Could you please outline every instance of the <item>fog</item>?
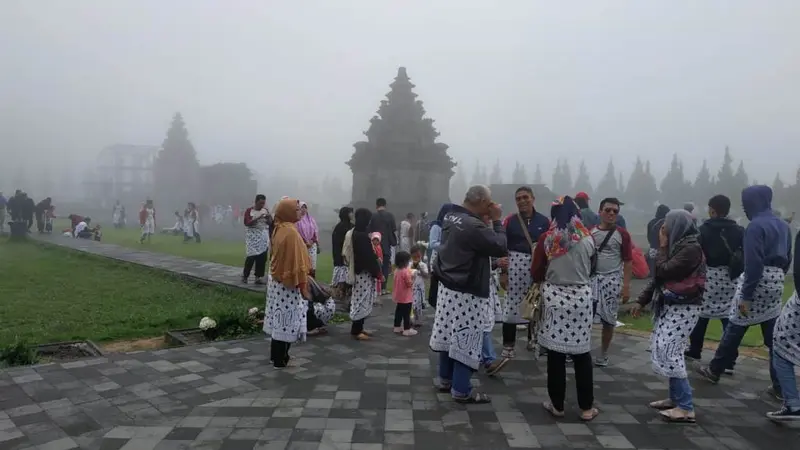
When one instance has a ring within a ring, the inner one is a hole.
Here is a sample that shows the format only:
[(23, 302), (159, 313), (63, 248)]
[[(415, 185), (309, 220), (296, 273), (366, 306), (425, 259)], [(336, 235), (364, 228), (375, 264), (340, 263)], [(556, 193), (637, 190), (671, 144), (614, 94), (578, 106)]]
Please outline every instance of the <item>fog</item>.
[(276, 173), (293, 174), (300, 182), (317, 183), (324, 177), (339, 177), (347, 188), (352, 181), (347, 162), (400, 67), (404, 65), (451, 155), (470, 175), (477, 160), (491, 168), (497, 158), (509, 178), (516, 160), (527, 165), (529, 174), (538, 162), (548, 182), (558, 156), (570, 158), (574, 169), (584, 159), (596, 184), (612, 157), (618, 170), (630, 174), (637, 154), (650, 160), (657, 179), (665, 173), (674, 152), (682, 158), (690, 180), (705, 158), (713, 174), (719, 167), (726, 144), (736, 160), (742, 159), (751, 177), (769, 184), (777, 172), (793, 183), (800, 160), (800, 90), (796, 87), (800, 74), (800, 2), (792, 0), (620, 1), (589, 2), (412, 0), (397, 2), (366, 0), (327, 1), (89, 0), (4, 0), (0, 16), (0, 190), (13, 191), (15, 178), (59, 177), (64, 171), (80, 178), (104, 147), (116, 143), (160, 146), (175, 112), (181, 111), (200, 163), (245, 162), (262, 178)]

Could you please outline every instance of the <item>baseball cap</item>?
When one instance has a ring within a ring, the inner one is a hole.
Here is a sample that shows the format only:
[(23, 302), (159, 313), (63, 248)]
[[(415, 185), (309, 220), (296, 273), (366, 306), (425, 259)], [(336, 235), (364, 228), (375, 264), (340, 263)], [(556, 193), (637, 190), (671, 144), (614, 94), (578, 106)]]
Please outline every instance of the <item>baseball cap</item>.
[(590, 199), (589, 195), (585, 192), (581, 191), (582, 192), (578, 192), (575, 197), (577, 199), (583, 199), (590, 200)]

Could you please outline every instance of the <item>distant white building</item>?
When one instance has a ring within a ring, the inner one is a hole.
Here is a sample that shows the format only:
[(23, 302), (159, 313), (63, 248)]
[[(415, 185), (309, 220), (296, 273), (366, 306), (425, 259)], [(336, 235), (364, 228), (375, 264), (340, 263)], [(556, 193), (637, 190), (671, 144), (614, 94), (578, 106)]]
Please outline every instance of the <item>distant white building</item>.
[(99, 206), (110, 207), (117, 199), (126, 204), (137, 204), (153, 194), (153, 166), (161, 146), (115, 144), (105, 148), (98, 154), (93, 173), (86, 176), (85, 186), (87, 200)]

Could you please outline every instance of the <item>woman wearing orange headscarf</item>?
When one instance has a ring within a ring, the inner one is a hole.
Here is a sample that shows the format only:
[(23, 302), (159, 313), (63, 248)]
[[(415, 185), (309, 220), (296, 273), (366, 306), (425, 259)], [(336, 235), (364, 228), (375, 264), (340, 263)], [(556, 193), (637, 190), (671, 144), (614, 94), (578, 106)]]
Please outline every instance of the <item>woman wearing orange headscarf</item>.
[(308, 288), (308, 275), (311, 269), (311, 264), (305, 243), (294, 225), (300, 218), (300, 206), (296, 199), (286, 198), (281, 200), (275, 208), (274, 229), (272, 240), (270, 268), (271, 277), (267, 290), (267, 301), (264, 325), (264, 331), (271, 336), (271, 360), (276, 368), (286, 367), (289, 361), (289, 350), (291, 343), (305, 340), (307, 327), (306, 318), (308, 304), (306, 299), (310, 299)]

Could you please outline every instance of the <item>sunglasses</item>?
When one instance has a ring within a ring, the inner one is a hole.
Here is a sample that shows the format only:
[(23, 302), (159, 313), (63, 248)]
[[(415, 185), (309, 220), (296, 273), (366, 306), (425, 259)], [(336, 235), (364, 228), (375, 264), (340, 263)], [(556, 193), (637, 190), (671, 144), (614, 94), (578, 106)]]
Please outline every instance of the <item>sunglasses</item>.
[(603, 212), (610, 214), (617, 214), (619, 213), (619, 209), (613, 208), (605, 208), (604, 207)]

